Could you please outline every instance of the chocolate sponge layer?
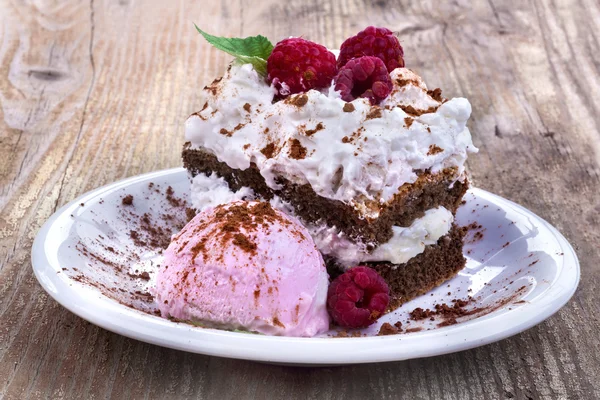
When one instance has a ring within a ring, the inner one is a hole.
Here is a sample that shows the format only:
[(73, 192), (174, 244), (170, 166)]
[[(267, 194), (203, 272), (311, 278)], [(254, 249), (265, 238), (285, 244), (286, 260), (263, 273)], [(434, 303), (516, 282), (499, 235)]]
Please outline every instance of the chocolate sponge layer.
[(185, 143), (182, 155), (184, 167), (194, 176), (200, 173), (209, 174), (214, 172), (228, 183), (231, 189), (236, 190), (244, 186), (252, 188), (254, 192), (267, 200), (276, 195), (293, 206), (298, 217), (309, 223), (325, 222), (328, 226), (335, 226), (352, 239), (366, 243), (384, 243), (392, 237), (392, 226), (409, 226), (416, 219), (422, 217), (428, 209), (442, 206), (455, 213), (468, 186), (467, 182), (456, 181), (456, 170), (448, 169), (436, 174), (421, 172), (416, 182), (402, 186), (396, 195), (384, 205), (369, 205), (378, 209), (380, 215), (376, 218), (365, 218), (353, 207), (344, 203), (319, 196), (309, 184), (297, 185), (281, 177), (278, 182), (284, 189), (276, 190), (269, 188), (255, 164), (245, 170), (234, 169), (219, 161), (216, 156), (200, 149), (192, 149), (190, 143)]
[(466, 229), (453, 225), (449, 233), (438, 240), (436, 244), (426, 246), (424, 252), (410, 259), (407, 263), (396, 265), (384, 262), (380, 263), (367, 263), (366, 265), (373, 267), (387, 282), (390, 289), (390, 300), (389, 311), (394, 310), (404, 303), (435, 288), (456, 275), (465, 265), (466, 261), (462, 253), (463, 241)]

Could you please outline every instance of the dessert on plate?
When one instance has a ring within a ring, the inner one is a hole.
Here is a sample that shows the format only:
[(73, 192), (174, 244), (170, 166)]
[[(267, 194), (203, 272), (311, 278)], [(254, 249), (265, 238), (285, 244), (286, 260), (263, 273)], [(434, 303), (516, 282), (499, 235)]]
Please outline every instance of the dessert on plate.
[[(286, 215), (308, 235), (298, 246), (315, 247), (326, 264), (333, 281), (329, 288), (327, 307), (334, 323), (351, 328), (368, 326), (380, 315), (433, 288), (456, 275), (465, 265), (462, 249), (463, 230), (454, 224), (454, 215), (469, 185), (464, 166), (468, 154), (476, 151), (466, 124), (471, 114), (471, 104), (464, 98), (444, 99), (440, 89), (430, 90), (416, 73), (404, 67), (404, 54), (398, 38), (389, 29), (369, 27), (344, 42), (336, 53), (316, 43), (300, 38), (286, 38), (274, 46), (263, 36), (240, 39), (218, 38), (199, 31), (213, 45), (236, 57), (223, 76), (203, 89), (199, 109), (186, 120), (183, 162), (192, 179), (191, 199), (198, 215), (190, 224), (198, 224), (198, 218), (232, 202), (253, 201), (265, 208), (267, 204), (280, 215)], [(184, 236), (189, 236), (188, 247), (207, 231), (187, 226), (171, 245), (169, 251)], [(170, 251), (167, 262), (186, 269), (195, 262), (189, 249), (183, 259)], [(303, 262), (282, 266), (289, 274), (301, 276), (305, 268), (317, 268), (314, 260), (305, 266)], [(187, 320), (193, 314), (167, 311), (166, 306), (162, 313)], [(296, 328), (278, 330), (270, 326), (263, 333), (287, 334)], [(242, 252), (229, 244), (226, 259)], [(299, 280), (297, 290), (304, 290), (309, 281)], [(288, 251), (294, 254), (300, 250), (290, 241)], [(249, 325), (238, 324), (239, 328), (262, 331)], [(197, 314), (195, 320), (206, 320), (205, 315)], [(178, 279), (168, 273), (171, 285)], [(196, 266), (207, 263), (196, 257)], [(273, 255), (282, 249), (274, 245)], [(253, 263), (271, 262), (267, 259)]]

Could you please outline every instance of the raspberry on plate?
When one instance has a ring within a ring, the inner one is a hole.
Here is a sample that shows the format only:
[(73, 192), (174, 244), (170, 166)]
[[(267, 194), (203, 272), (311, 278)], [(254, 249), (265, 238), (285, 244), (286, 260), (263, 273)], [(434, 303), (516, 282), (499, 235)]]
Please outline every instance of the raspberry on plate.
[(349, 61), (340, 69), (334, 80), (335, 90), (341, 92), (341, 98), (348, 102), (360, 97), (368, 98), (372, 104), (377, 104), (391, 93), (393, 86), (390, 76), (382, 60), (376, 57), (368, 56), (363, 56)]
[(288, 38), (277, 43), (267, 61), (267, 83), (273, 83), (280, 97), (285, 97), (291, 94), (299, 93), (314, 89), (321, 89), (329, 87), (337, 71), (335, 55), (322, 45), (300, 38)]
[(363, 266), (359, 266), (350, 269), (335, 279), (330, 285), (328, 291), (327, 308), (331, 317), (338, 325), (348, 328), (362, 328), (371, 325), (378, 317), (384, 313), (389, 303), (389, 289), (384, 279), (373, 269)]
[(343, 67), (350, 59), (366, 56), (374, 56), (380, 58), (384, 63), (388, 71), (390, 72), (399, 67), (404, 67), (403, 50), (398, 39), (391, 30), (384, 28), (379, 28), (370, 26), (357, 34), (345, 40), (341, 46), (337, 64), (339, 68)]

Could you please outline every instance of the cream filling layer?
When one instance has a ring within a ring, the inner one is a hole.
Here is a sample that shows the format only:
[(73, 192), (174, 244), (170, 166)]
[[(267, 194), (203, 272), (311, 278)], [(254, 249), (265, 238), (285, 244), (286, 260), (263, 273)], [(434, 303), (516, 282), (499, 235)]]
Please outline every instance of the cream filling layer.
[(390, 240), (378, 246), (371, 252), (367, 250), (372, 244), (357, 243), (350, 240), (336, 228), (323, 225), (307, 227), (316, 245), (323, 254), (336, 258), (339, 264), (345, 267), (350, 267), (366, 261), (388, 261), (394, 264), (402, 264), (424, 251), (425, 246), (435, 244), (439, 239), (450, 231), (454, 218), (451, 212), (442, 206), (426, 211), (424, 216), (416, 220), (408, 227), (392, 226), (393, 234)]
[[(425, 212), (424, 216), (416, 220), (408, 227), (394, 226), (392, 238), (387, 242), (380, 245), (369, 251), (376, 244), (370, 243), (358, 243), (351, 240), (334, 226), (328, 226), (324, 224), (303, 224), (309, 231), (317, 247), (323, 255), (335, 258), (342, 267), (351, 267), (365, 261), (386, 261), (396, 264), (402, 264), (424, 251), (425, 246), (435, 244), (439, 239), (450, 231), (454, 218), (451, 212), (442, 206)], [(191, 204), (200, 211), (236, 200), (253, 200), (257, 198), (251, 188), (244, 187), (235, 192), (230, 190), (225, 180), (213, 173), (209, 176), (200, 174), (193, 178), (191, 189)], [(291, 206), (277, 197), (270, 201), (273, 207), (291, 216), (295, 216)]]

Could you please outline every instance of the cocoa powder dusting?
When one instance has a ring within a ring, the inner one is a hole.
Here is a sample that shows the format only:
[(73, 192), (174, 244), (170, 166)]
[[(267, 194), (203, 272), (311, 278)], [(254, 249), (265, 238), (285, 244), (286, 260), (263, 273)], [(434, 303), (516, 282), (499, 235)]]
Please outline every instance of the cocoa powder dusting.
[[(144, 213), (140, 219), (140, 228), (145, 234), (147, 244), (154, 248), (166, 249), (170, 243), (171, 239), (171, 231), (154, 222), (151, 218), (150, 214)], [(173, 199), (173, 202), (179, 205), (180, 199)], [(134, 237), (130, 234), (131, 238), (135, 241)]]
[(270, 142), (263, 148), (259, 151), (268, 159), (272, 158), (275, 152), (276, 148), (274, 143), (272, 142)]
[(254, 291), (254, 299), (255, 307), (258, 307), (259, 303), (259, 300), (261, 291), (258, 289)]
[(396, 81), (396, 85), (400, 87), (403, 87), (410, 84), (414, 86), (419, 86), (419, 82), (417, 80), (411, 79), (397, 79)]
[(406, 117), (404, 120), (405, 124), (407, 128), (411, 128), (409, 127), (411, 126), (413, 122), (413, 118), (409, 117)]
[(376, 106), (372, 106), (370, 112), (367, 114), (366, 119), (367, 120), (379, 118), (383, 117), (382, 116), (382, 110), (380, 107)]
[(411, 105), (406, 106), (402, 105), (398, 105), (398, 107), (408, 114), (414, 116), (418, 116), (429, 113), (432, 113), (436, 111), (438, 107), (434, 106), (428, 108), (428, 109), (424, 110), (416, 109)]
[(236, 233), (233, 237), (232, 243), (240, 248), (244, 251), (250, 253), (252, 253), (256, 251), (257, 247), (256, 243), (253, 242), (248, 239), (244, 234), (240, 233)]
[(140, 239), (139, 234), (137, 231), (131, 230), (129, 233), (129, 235), (132, 240), (136, 246), (145, 246), (146, 244), (145, 242)]
[[(153, 296), (144, 289), (152, 277), (152, 272), (130, 268), (141, 260), (142, 255), (149, 249), (155, 254), (161, 254), (168, 245), (173, 234), (181, 230), (185, 224), (186, 201), (176, 197), (173, 188), (162, 189), (161, 185), (150, 182), (143, 188), (147, 193), (136, 195), (135, 203), (132, 195), (123, 194), (117, 204), (117, 218), (125, 225), (121, 230), (132, 240), (121, 240), (117, 237), (97, 235), (97, 241), (107, 253), (99, 252), (97, 246), (89, 247), (80, 242), (74, 247), (88, 259), (90, 265), (82, 267), (81, 272), (75, 268), (69, 269), (72, 279), (98, 289), (106, 296), (128, 307), (152, 314), (159, 313), (153, 302)], [(144, 212), (137, 207), (140, 198), (149, 200), (151, 196), (157, 197), (161, 204), (155, 209), (143, 207)], [(94, 273), (88, 275), (91, 266), (96, 266)], [(107, 254), (118, 254), (118, 259)], [(160, 265), (152, 264), (159, 269)]]
[(186, 214), (186, 223), (190, 221), (196, 216), (197, 212), (195, 209), (191, 208), (186, 208), (185, 212)]
[(319, 122), (314, 129), (310, 129), (305, 131), (304, 133), (308, 136), (312, 136), (313, 135), (317, 132), (324, 129), (326, 127), (322, 124), (324, 123)]
[(186, 201), (181, 199), (174, 196), (174, 192), (173, 187), (169, 186), (166, 191), (166, 198), (167, 200), (172, 206), (177, 207), (185, 206), (186, 205)]
[[(206, 258), (206, 256), (205, 249), (206, 251), (205, 245), (206, 239), (205, 239), (203, 240), (202, 240), (197, 243), (190, 249), (192, 254), (192, 263), (194, 263), (197, 256), (201, 253), (202, 253), (204, 258)], [(184, 243), (187, 244), (187, 243), (188, 242)]]
[(289, 152), (289, 156), (294, 159), (298, 160), (303, 159), (306, 157), (307, 153), (307, 149), (303, 146), (302, 145), (298, 139), (291, 139), (291, 144)]
[(210, 91), (214, 96), (216, 96), (219, 90), (219, 85), (218, 85), (222, 79), (222, 77), (219, 78), (215, 79), (214, 79), (212, 83), (208, 86), (206, 86), (205, 85), (204, 90)]
[(439, 88), (435, 88), (437, 89), (429, 90), (428, 89), (427, 94), (435, 100), (439, 102), (443, 102), (444, 98), (442, 96), (442, 90)]
[[(265, 202), (260, 202), (251, 205), (246, 203), (231, 205), (232, 206), (222, 205), (216, 207), (215, 220), (220, 223), (211, 231), (207, 233), (206, 238), (217, 236), (223, 245), (230, 242), (237, 247), (253, 256), (257, 254), (257, 245), (251, 233), (256, 231), (260, 227), (269, 227), (271, 223), (278, 222), (284, 226), (290, 224), (289, 220), (276, 213), (269, 203)], [(198, 248), (198, 251), (202, 252), (206, 259), (209, 255), (209, 251), (203, 246)], [(207, 221), (199, 226), (200, 230), (205, 229), (209, 226)]]
[(285, 325), (281, 323), (281, 322), (276, 315), (275, 317), (274, 315), (273, 320), (273, 324), (282, 328), (285, 329)]
[(443, 149), (438, 146), (434, 144), (433, 144), (429, 146), (429, 149), (427, 155), (434, 155), (444, 151)]

